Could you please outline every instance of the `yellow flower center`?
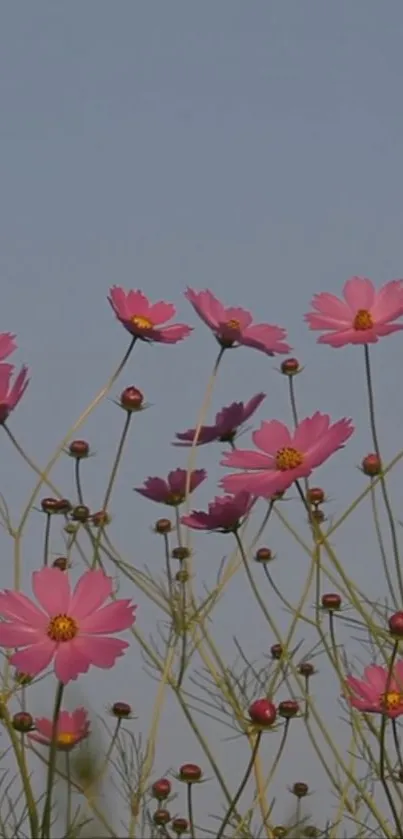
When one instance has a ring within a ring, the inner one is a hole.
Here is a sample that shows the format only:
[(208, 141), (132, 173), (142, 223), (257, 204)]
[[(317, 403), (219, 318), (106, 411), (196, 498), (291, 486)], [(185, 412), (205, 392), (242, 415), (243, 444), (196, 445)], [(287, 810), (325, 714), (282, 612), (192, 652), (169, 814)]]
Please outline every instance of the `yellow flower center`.
[(381, 695), (380, 700), (382, 707), (386, 710), (395, 710), (403, 705), (403, 695), (396, 691), (392, 691)]
[(147, 318), (142, 316), (138, 316), (136, 315), (131, 317), (131, 321), (135, 327), (136, 326), (139, 329), (148, 329), (153, 328), (153, 323)]
[(364, 331), (368, 330), (372, 328), (374, 324), (373, 319), (371, 314), (368, 310), (364, 309), (359, 309), (357, 312), (353, 322), (353, 326), (355, 330), (360, 331)]
[(167, 498), (166, 503), (169, 505), (176, 506), (183, 502), (185, 497), (184, 494), (178, 493), (170, 493), (168, 497)]
[(57, 744), (61, 746), (67, 746), (71, 745), (75, 743), (77, 739), (77, 735), (72, 733), (62, 732), (57, 735)]
[(239, 320), (235, 319), (231, 319), (226, 322), (225, 326), (226, 326), (231, 329), (235, 330), (239, 330), (241, 325)]
[(78, 631), (78, 626), (75, 620), (66, 614), (61, 614), (52, 618), (49, 623), (47, 630), (47, 634), (50, 639), (56, 642), (64, 642), (72, 640), (76, 635)]
[(277, 451), (275, 460), (277, 469), (281, 471), (286, 471), (294, 469), (302, 465), (304, 459), (303, 454), (293, 447), (283, 447)]

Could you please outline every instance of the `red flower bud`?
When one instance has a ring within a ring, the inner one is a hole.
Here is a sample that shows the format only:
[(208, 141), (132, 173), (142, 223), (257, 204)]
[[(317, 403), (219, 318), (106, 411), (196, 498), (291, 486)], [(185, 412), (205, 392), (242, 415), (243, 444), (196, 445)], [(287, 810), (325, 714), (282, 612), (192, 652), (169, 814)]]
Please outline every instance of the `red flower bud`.
[(269, 548), (265, 547), (260, 547), (262, 548), (259, 548), (255, 555), (255, 561), (257, 562), (264, 563), (269, 561), (273, 559), (273, 555), (271, 550)]
[(273, 660), (280, 660), (283, 654), (283, 648), (281, 644), (277, 643), (273, 645), (272, 645), (270, 649), (271, 656)]
[(302, 798), (305, 797), (308, 793), (309, 792), (309, 788), (307, 784), (303, 782), (297, 782), (293, 785), (292, 789), (292, 793), (298, 798)]
[(33, 721), (31, 714), (24, 712), (18, 712), (13, 716), (12, 721), (13, 728), (17, 731), (21, 733), (26, 733), (32, 730), (34, 726)]
[(379, 457), (376, 453), (369, 454), (362, 460), (361, 467), (365, 475), (372, 477), (374, 477), (380, 474), (382, 470), (382, 466), (381, 461)]
[(284, 360), (281, 364), (281, 372), (285, 375), (291, 376), (294, 375), (300, 371), (300, 365), (298, 359), (294, 358), (295, 357), (291, 357)]
[(300, 674), (304, 676), (305, 678), (309, 678), (311, 676), (315, 673), (315, 668), (313, 664), (307, 661), (302, 661), (304, 662), (301, 662), (298, 668)]
[(183, 833), (188, 832), (189, 828), (189, 824), (186, 818), (178, 817), (172, 821), (171, 828), (179, 837)]
[(120, 399), (120, 403), (122, 408), (129, 412), (135, 412), (141, 410), (143, 406), (144, 397), (141, 391), (137, 387), (131, 386), (125, 389), (121, 394)]
[(117, 701), (112, 706), (112, 712), (115, 717), (120, 718), (127, 718), (131, 715), (132, 710), (131, 706), (125, 702)]
[(70, 443), (69, 448), (69, 454), (77, 459), (83, 458), (89, 456), (90, 447), (88, 442), (84, 440), (75, 440)]
[(157, 800), (162, 801), (166, 799), (169, 795), (171, 791), (172, 786), (170, 781), (166, 778), (161, 778), (153, 783), (152, 788), (152, 794)]
[(59, 500), (58, 499), (56, 506), (56, 511), (58, 514), (62, 514), (67, 515), (65, 514), (69, 513), (72, 508), (72, 504), (71, 503), (68, 499), (63, 498)]
[(111, 519), (110, 515), (106, 511), (100, 510), (92, 515), (92, 523), (94, 527), (105, 527), (110, 523)]
[(293, 700), (285, 700), (280, 702), (278, 708), (278, 712), (280, 716), (286, 719), (290, 719), (298, 714), (299, 710), (299, 705), (297, 701)]
[(327, 593), (323, 594), (321, 600), (322, 608), (331, 611), (335, 611), (340, 609), (342, 601), (342, 599), (340, 595), (336, 593)]
[(309, 503), (315, 506), (324, 502), (325, 498), (325, 493), (323, 489), (319, 487), (313, 487), (308, 490), (307, 495), (307, 499)]
[(198, 765), (190, 763), (186, 763), (181, 766), (179, 770), (179, 779), (187, 783), (192, 783), (200, 781), (202, 777), (202, 770)]
[(41, 500), (41, 506), (44, 513), (51, 514), (57, 512), (58, 500), (57, 498), (48, 497)]
[(57, 568), (62, 571), (66, 571), (69, 565), (69, 561), (68, 561), (67, 557), (57, 557), (52, 563), (52, 567)]
[(393, 614), (389, 619), (388, 623), (390, 632), (395, 636), (400, 638), (403, 637), (403, 612), (400, 611)]
[(275, 705), (269, 699), (264, 698), (253, 701), (249, 708), (249, 715), (253, 723), (266, 727), (273, 725), (277, 716), (277, 710)]
[(167, 810), (162, 808), (158, 808), (155, 812), (153, 816), (153, 820), (156, 825), (162, 826), (167, 824), (170, 822), (171, 818), (170, 812)]
[(155, 528), (155, 532), (161, 535), (168, 534), (172, 529), (172, 524), (170, 520), (166, 518), (162, 518), (156, 521)]

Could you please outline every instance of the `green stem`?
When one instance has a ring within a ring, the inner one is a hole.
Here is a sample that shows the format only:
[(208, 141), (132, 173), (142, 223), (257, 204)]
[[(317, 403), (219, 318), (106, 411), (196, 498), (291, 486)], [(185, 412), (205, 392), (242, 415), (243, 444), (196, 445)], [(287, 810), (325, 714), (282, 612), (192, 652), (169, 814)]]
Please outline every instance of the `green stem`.
[[(387, 490), (385, 476), (381, 473), (380, 478), (381, 490), (389, 523), (396, 572), (401, 600), (403, 599), (403, 578), (400, 565), (399, 550), (393, 514)], [(374, 448), (376, 453), (382, 465), (380, 449), (376, 426), (374, 398), (370, 360), (369, 349), (367, 344), (364, 345), (366, 379), (367, 385), (369, 408), (370, 424)]]
[(256, 736), (255, 742), (253, 747), (251, 756), (243, 778), (227, 812), (217, 834), (216, 839), (222, 839), (226, 827), (229, 822), (234, 811), (250, 777), (257, 755), (262, 735), (262, 731), (259, 731)]
[(57, 488), (47, 477), (45, 473), (38, 467), (21, 446), (5, 422), (2, 426), (16, 450), (29, 467), (42, 479), (40, 483), (45, 483), (57, 497), (61, 497), (61, 494)]
[(294, 383), (294, 376), (288, 376), (289, 384), (289, 394), (292, 414), (294, 425), (298, 427), (298, 414), (297, 410)]
[(169, 595), (169, 601), (172, 611), (173, 609), (173, 582), (171, 565), (170, 560), (170, 551), (169, 538), (168, 534), (163, 534), (164, 541), (165, 557), (165, 561), (167, 578)]
[(75, 480), (78, 500), (80, 505), (84, 505), (84, 498), (82, 489), (81, 476), (81, 459), (78, 457), (75, 461)]
[(371, 491), (370, 495), (372, 511), (374, 522), (375, 530), (380, 551), (382, 564), (387, 584), (392, 601), (396, 610), (399, 608), (394, 585), (389, 571), (387, 555), (384, 543), (379, 517), (376, 501), (376, 493), (374, 485), (373, 486), (374, 480), (372, 477), (370, 480)]
[(31, 839), (37, 839), (39, 832), (39, 826), (37, 809), (31, 785), (30, 778), (26, 762), (25, 747), (20, 744), (18, 737), (11, 720), (6, 705), (2, 709), (3, 721), (8, 733), (15, 756), (21, 779), (28, 812), (28, 818), (30, 826)]
[(396, 752), (398, 759), (401, 774), (403, 772), (403, 758), (400, 743), (399, 735), (397, 727), (396, 719), (392, 719), (392, 726), (393, 736)]
[(189, 826), (189, 830), (191, 839), (196, 839), (195, 834), (195, 830), (193, 812), (192, 789), (192, 784), (188, 782), (187, 789), (187, 806)]
[[(186, 613), (187, 598), (186, 597), (186, 582), (181, 582), (181, 616), (180, 620), (181, 638), (181, 657), (177, 683), (177, 688), (180, 689), (182, 683), (186, 668), (187, 638)], [(181, 566), (184, 571), (184, 564), (182, 561)]]
[[(124, 426), (116, 454), (106, 491), (102, 507), (102, 511), (106, 514), (110, 500), (120, 463), (123, 451), (130, 425), (133, 416), (133, 412), (127, 410)], [(100, 526), (94, 541), (94, 555), (92, 565), (93, 569), (99, 561), (99, 547), (103, 531), (103, 526)]]
[(45, 533), (44, 538), (44, 551), (43, 562), (45, 568), (48, 564), (49, 554), (49, 542), (51, 522), (51, 516), (48, 512), (46, 515)]
[[(379, 770), (381, 782), (393, 816), (399, 839), (403, 839), (403, 830), (392, 794), (389, 788), (385, 775), (385, 742), (386, 726), (388, 718), (386, 713), (383, 713), (382, 716), (380, 732), (380, 766)], [(389, 665), (389, 669), (385, 689), (385, 699), (389, 692), (391, 683), (393, 678), (393, 671), (394, 663), (398, 650), (398, 640), (394, 645)]]
[(58, 723), (64, 688), (64, 684), (59, 682), (56, 693), (53, 717), (52, 726), (52, 735), (50, 747), (48, 767), (46, 795), (42, 819), (41, 835), (42, 839), (50, 839), (50, 830), (52, 806), (52, 798), (54, 778), (56, 765), (57, 745), (57, 733)]
[(66, 781), (67, 785), (66, 800), (66, 839), (68, 839), (70, 833), (71, 821), (71, 811), (72, 795), (70, 763), (70, 756), (67, 750), (65, 755), (66, 773)]

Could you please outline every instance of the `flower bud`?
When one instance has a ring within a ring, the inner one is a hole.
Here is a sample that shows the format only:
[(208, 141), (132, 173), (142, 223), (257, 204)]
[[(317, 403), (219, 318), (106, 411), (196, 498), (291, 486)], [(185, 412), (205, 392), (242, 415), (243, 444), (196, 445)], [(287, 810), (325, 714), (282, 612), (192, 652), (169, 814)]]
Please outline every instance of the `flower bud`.
[(388, 623), (390, 632), (397, 638), (403, 638), (403, 612), (400, 611), (393, 614), (389, 619)]
[(13, 716), (12, 721), (13, 728), (17, 731), (21, 733), (26, 733), (31, 731), (34, 728), (33, 719), (30, 713), (24, 712), (18, 712)]
[(69, 513), (72, 508), (72, 504), (71, 503), (68, 499), (64, 498), (57, 500), (56, 508), (55, 512), (59, 514), (65, 515)]
[(181, 766), (179, 770), (179, 780), (188, 783), (192, 783), (200, 781), (202, 777), (202, 770), (198, 765), (190, 763), (186, 763)]
[(160, 808), (155, 811), (153, 815), (153, 820), (156, 825), (163, 826), (169, 823), (171, 819), (170, 812), (166, 809)]
[(90, 516), (90, 511), (88, 507), (84, 505), (78, 505), (74, 507), (71, 513), (72, 519), (81, 523), (87, 522)]
[(172, 557), (178, 560), (183, 561), (190, 557), (191, 553), (190, 549), (185, 546), (175, 546), (177, 547), (173, 548), (172, 553), (171, 552)]
[(70, 443), (69, 448), (69, 454), (77, 459), (85, 458), (89, 455), (90, 447), (88, 442), (84, 440), (75, 440)]
[(312, 663), (307, 661), (304, 661), (299, 664), (298, 669), (299, 673), (307, 679), (312, 676), (315, 672), (315, 668), (313, 664)]
[(180, 583), (185, 584), (189, 579), (189, 572), (185, 569), (181, 569), (176, 573), (175, 578), (175, 580)]
[(125, 389), (121, 394), (120, 399), (120, 404), (122, 408), (129, 412), (135, 412), (141, 410), (143, 406), (144, 397), (141, 391), (134, 386), (130, 386)]
[(372, 453), (364, 457), (361, 464), (361, 468), (364, 474), (370, 477), (374, 477), (382, 473), (382, 466), (380, 458), (376, 453)]
[(307, 500), (310, 504), (315, 506), (324, 502), (325, 500), (325, 493), (323, 489), (319, 487), (313, 487), (307, 490)]
[(121, 701), (116, 701), (112, 706), (112, 714), (119, 719), (123, 718), (127, 718), (131, 715), (132, 709), (130, 705), (126, 703)]
[(151, 789), (153, 797), (160, 801), (165, 800), (170, 794), (172, 786), (170, 781), (166, 778), (161, 778), (154, 782)]
[(92, 515), (92, 523), (94, 527), (105, 527), (110, 523), (111, 519), (110, 515), (104, 510), (100, 510)]
[(186, 818), (181, 817), (177, 817), (172, 821), (171, 828), (179, 837), (183, 833), (189, 832), (189, 824)]
[(32, 682), (34, 677), (28, 674), (19, 671), (15, 671), (14, 678), (16, 683), (21, 686), (26, 686)]
[(286, 719), (290, 719), (296, 716), (299, 712), (299, 703), (294, 700), (285, 700), (280, 702), (278, 708), (278, 712), (280, 716)]
[(67, 557), (57, 557), (52, 563), (52, 567), (57, 568), (61, 571), (66, 571), (69, 565), (69, 561), (68, 561)]
[(41, 507), (43, 511), (48, 514), (56, 513), (57, 511), (58, 499), (51, 497), (46, 497), (41, 500)]
[(253, 723), (265, 727), (271, 726), (275, 722), (277, 715), (277, 710), (275, 705), (269, 699), (264, 698), (253, 701), (248, 710), (249, 716)]
[(155, 524), (155, 532), (161, 535), (168, 534), (172, 529), (172, 524), (170, 520), (166, 518), (162, 518), (157, 520)]
[(291, 357), (284, 360), (281, 364), (281, 372), (285, 375), (292, 376), (301, 371), (300, 365), (298, 359), (294, 358), (295, 357)]
[(327, 593), (323, 594), (321, 600), (322, 608), (328, 611), (336, 611), (340, 609), (342, 603), (342, 599), (340, 595), (336, 593)]
[(281, 825), (278, 825), (273, 827), (273, 839), (286, 839), (288, 832), (289, 832), (287, 828)]
[(257, 551), (255, 555), (255, 561), (259, 563), (264, 563), (269, 561), (273, 559), (274, 558), (271, 550), (267, 547), (262, 547), (257, 550)]
[(270, 649), (271, 656), (273, 660), (280, 660), (283, 654), (283, 648), (281, 644), (277, 643), (273, 645), (272, 645)]
[(308, 785), (306, 783), (302, 782), (295, 782), (292, 788), (292, 792), (296, 797), (300, 799), (308, 795), (309, 789)]

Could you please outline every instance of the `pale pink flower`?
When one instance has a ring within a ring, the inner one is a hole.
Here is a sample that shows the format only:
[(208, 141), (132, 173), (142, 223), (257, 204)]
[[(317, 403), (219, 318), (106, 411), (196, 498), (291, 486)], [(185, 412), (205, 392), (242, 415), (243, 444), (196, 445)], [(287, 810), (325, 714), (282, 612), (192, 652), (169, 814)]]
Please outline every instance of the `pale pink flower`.
[(347, 690), (345, 694), (346, 700), (355, 708), (365, 713), (380, 713), (394, 719), (403, 714), (403, 661), (401, 660), (394, 665), (393, 676), (391, 680), (387, 668), (377, 665), (367, 666), (364, 670), (364, 679), (362, 680), (350, 675), (346, 679)]
[(258, 497), (271, 497), (274, 493), (286, 491), (296, 480), (309, 476), (314, 468), (318, 467), (336, 451), (342, 448), (353, 432), (354, 428), (350, 420), (345, 418), (331, 425), (329, 415), (316, 412), (313, 416), (300, 422), (295, 431), (290, 432), (286, 425), (276, 420), (262, 422), (261, 427), (252, 434), (253, 442), (260, 451), (240, 450), (228, 452), (220, 463), (225, 466), (251, 470), (245, 473), (228, 475), (222, 479), (221, 484), (226, 491), (231, 492), (247, 491)]
[[(58, 718), (56, 730), (56, 746), (59, 751), (69, 751), (86, 738), (87, 738), (90, 732), (90, 725), (86, 711), (82, 706), (71, 713), (65, 710), (61, 710)], [(28, 736), (31, 740), (47, 746), (51, 745), (52, 739), (53, 723), (52, 719), (42, 717), (34, 719), (35, 729), (35, 733), (29, 733)]]
[(377, 290), (370, 279), (354, 276), (345, 283), (343, 290), (344, 301), (330, 293), (320, 293), (313, 296), (312, 305), (315, 311), (306, 314), (305, 319), (312, 330), (323, 330), (329, 333), (318, 337), (318, 343), (328, 344), (335, 348), (342, 347), (348, 344), (361, 344), (376, 343), (381, 337), (403, 329), (403, 324), (391, 323), (403, 315), (403, 280), (392, 280)]
[[(216, 441), (225, 442), (232, 442), (234, 439), (239, 428), (250, 418), (260, 405), (266, 396), (264, 393), (260, 393), (249, 400), (245, 405), (243, 402), (234, 402), (230, 405), (221, 409), (216, 415), (214, 425), (201, 426), (196, 445), (198, 446)], [(175, 442), (173, 445), (178, 446), (191, 446), (197, 429), (193, 428), (181, 433), (176, 434), (177, 439), (181, 441), (180, 443)]]
[(11, 381), (15, 368), (14, 366), (8, 363), (0, 363), (0, 424), (4, 423), (7, 419), (9, 415), (19, 403), (29, 383), (28, 372), (27, 367), (23, 366), (11, 386)]
[(261, 351), (270, 356), (277, 354), (287, 354), (291, 348), (284, 340), (286, 336), (286, 330), (275, 325), (263, 324), (253, 324), (252, 314), (243, 308), (226, 307), (208, 290), (197, 292), (189, 288), (185, 291), (185, 296), (199, 316), (212, 331), (222, 348), (231, 348), (237, 346), (247, 346)]
[(17, 347), (15, 340), (16, 335), (9, 333), (0, 333), (0, 361), (2, 361), (10, 355)]
[(236, 531), (244, 518), (250, 511), (255, 500), (248, 492), (241, 492), (234, 495), (228, 495), (220, 497), (216, 497), (208, 506), (208, 512), (200, 511), (193, 511), (189, 514), (181, 517), (181, 522), (192, 529), (210, 531), (217, 531), (226, 533)]
[(108, 299), (117, 317), (126, 329), (136, 338), (145, 341), (173, 344), (179, 342), (191, 333), (192, 328), (183, 324), (162, 325), (173, 318), (176, 313), (175, 305), (161, 301), (153, 305), (140, 290), (134, 290), (126, 291), (120, 287), (115, 286), (110, 289), (110, 295)]
[[(187, 470), (178, 468), (169, 473), (167, 479), (156, 477), (149, 477), (145, 482), (143, 487), (134, 488), (136, 492), (151, 500), (171, 506), (178, 506), (185, 500), (186, 494)], [(208, 473), (203, 469), (198, 470), (193, 470), (190, 475), (189, 494), (193, 492), (206, 478)]]
[(21, 648), (11, 656), (10, 661), (19, 671), (33, 677), (47, 668), (54, 658), (54, 671), (58, 680), (65, 684), (71, 680), (75, 680), (79, 674), (86, 673), (91, 665), (106, 669), (111, 668), (129, 645), (126, 641), (106, 636), (131, 628), (135, 619), (135, 609), (130, 600), (118, 599), (104, 606), (113, 591), (112, 579), (101, 570), (89, 570), (83, 574), (71, 593), (68, 574), (57, 569), (46, 567), (32, 574), (32, 588), (40, 607), (21, 592), (6, 590), (0, 593), (0, 615), (4, 620), (0, 625), (0, 646)]

